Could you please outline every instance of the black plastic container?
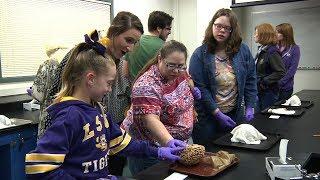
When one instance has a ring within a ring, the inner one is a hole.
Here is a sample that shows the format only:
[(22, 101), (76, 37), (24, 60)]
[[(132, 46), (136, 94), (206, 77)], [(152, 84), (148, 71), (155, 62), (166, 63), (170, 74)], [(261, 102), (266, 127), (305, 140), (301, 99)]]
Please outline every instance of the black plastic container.
[(320, 154), (318, 153), (311, 153), (303, 165), (303, 169), (307, 170), (308, 175), (310, 173), (319, 173), (320, 171)]

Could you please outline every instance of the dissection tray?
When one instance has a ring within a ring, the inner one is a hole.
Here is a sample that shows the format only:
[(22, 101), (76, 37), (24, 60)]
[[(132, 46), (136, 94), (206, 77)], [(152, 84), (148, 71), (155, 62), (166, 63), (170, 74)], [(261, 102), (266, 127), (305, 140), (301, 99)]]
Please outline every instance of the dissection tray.
[(263, 133), (261, 133), (267, 137), (267, 139), (266, 140), (262, 140), (260, 144), (247, 144), (235, 142), (231, 142), (231, 139), (233, 135), (230, 133), (227, 134), (215, 140), (213, 143), (217, 145), (224, 146), (228, 146), (238, 148), (250, 149), (255, 150), (264, 151), (269, 149), (281, 139), (281, 137), (279, 134)]

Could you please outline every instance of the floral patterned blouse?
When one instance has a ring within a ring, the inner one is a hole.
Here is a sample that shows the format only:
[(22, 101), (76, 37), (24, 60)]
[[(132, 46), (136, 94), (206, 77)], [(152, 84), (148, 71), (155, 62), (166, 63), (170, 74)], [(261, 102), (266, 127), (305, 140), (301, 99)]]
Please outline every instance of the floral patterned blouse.
[(49, 97), (49, 93), (50, 87), (54, 81), (55, 75), (54, 73), (57, 68), (59, 64), (58, 60), (54, 59), (49, 59), (39, 66), (37, 73), (32, 86), (32, 90), (33, 90), (32, 94), (33, 98), (39, 101), (40, 105), (39, 125), (38, 126), (38, 137), (42, 136), (46, 128), (46, 118), (48, 115), (46, 108), (52, 103), (52, 99), (50, 98)]
[(148, 129), (143, 125), (142, 121), (139, 117), (139, 115), (153, 114), (159, 116), (161, 121), (173, 138), (187, 141), (191, 136), (194, 122), (195, 124), (194, 101), (188, 82), (190, 76), (182, 75), (169, 83), (168, 84), (161, 75), (157, 66), (153, 64), (150, 69), (137, 79), (133, 86), (132, 93), (132, 104), (122, 125), (123, 128), (134, 138), (141, 140), (147, 140), (156, 145), (159, 145), (154, 139)]

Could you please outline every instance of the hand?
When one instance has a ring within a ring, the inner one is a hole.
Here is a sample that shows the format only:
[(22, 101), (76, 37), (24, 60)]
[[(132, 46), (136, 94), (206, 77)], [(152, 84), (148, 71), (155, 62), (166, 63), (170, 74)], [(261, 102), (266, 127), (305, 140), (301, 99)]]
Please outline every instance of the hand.
[(198, 100), (201, 99), (201, 92), (199, 88), (198, 87), (194, 87), (192, 91), (193, 97), (194, 95), (194, 98)]
[(118, 178), (116, 176), (112, 175), (108, 175), (108, 178), (111, 180), (117, 180)]
[(220, 124), (223, 128), (228, 128), (228, 129), (232, 128), (236, 126), (236, 123), (228, 116), (224, 114), (219, 110), (216, 114), (215, 113), (216, 118)]
[(176, 139), (171, 139), (166, 145), (166, 146), (172, 148), (176, 148), (178, 147), (185, 148), (186, 146), (188, 144), (180, 140)]
[(245, 120), (248, 122), (252, 120), (253, 120), (254, 116), (254, 109), (251, 107), (247, 107), (246, 110), (245, 116)]
[(31, 96), (32, 96), (33, 91), (31, 87), (30, 88), (26, 90), (28, 95)]
[(174, 162), (180, 160), (180, 156), (178, 154), (184, 149), (186, 148), (179, 147), (175, 148), (165, 147), (161, 147), (159, 148), (158, 149), (158, 159), (162, 160), (166, 160), (172, 162)]

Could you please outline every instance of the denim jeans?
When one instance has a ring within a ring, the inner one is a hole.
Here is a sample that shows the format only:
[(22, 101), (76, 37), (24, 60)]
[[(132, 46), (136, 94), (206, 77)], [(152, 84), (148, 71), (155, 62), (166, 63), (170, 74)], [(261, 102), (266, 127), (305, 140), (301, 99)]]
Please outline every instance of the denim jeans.
[(258, 97), (259, 95), (259, 107), (261, 111), (273, 105), (274, 105), (274, 103), (278, 101), (279, 93), (278, 91), (274, 90), (267, 89), (267, 90), (262, 91), (264, 92), (259, 92)]
[(134, 176), (143, 170), (159, 162), (160, 161), (155, 158), (141, 158), (130, 156), (132, 157), (128, 157), (128, 163), (130, 171), (132, 175), (133, 176)]

